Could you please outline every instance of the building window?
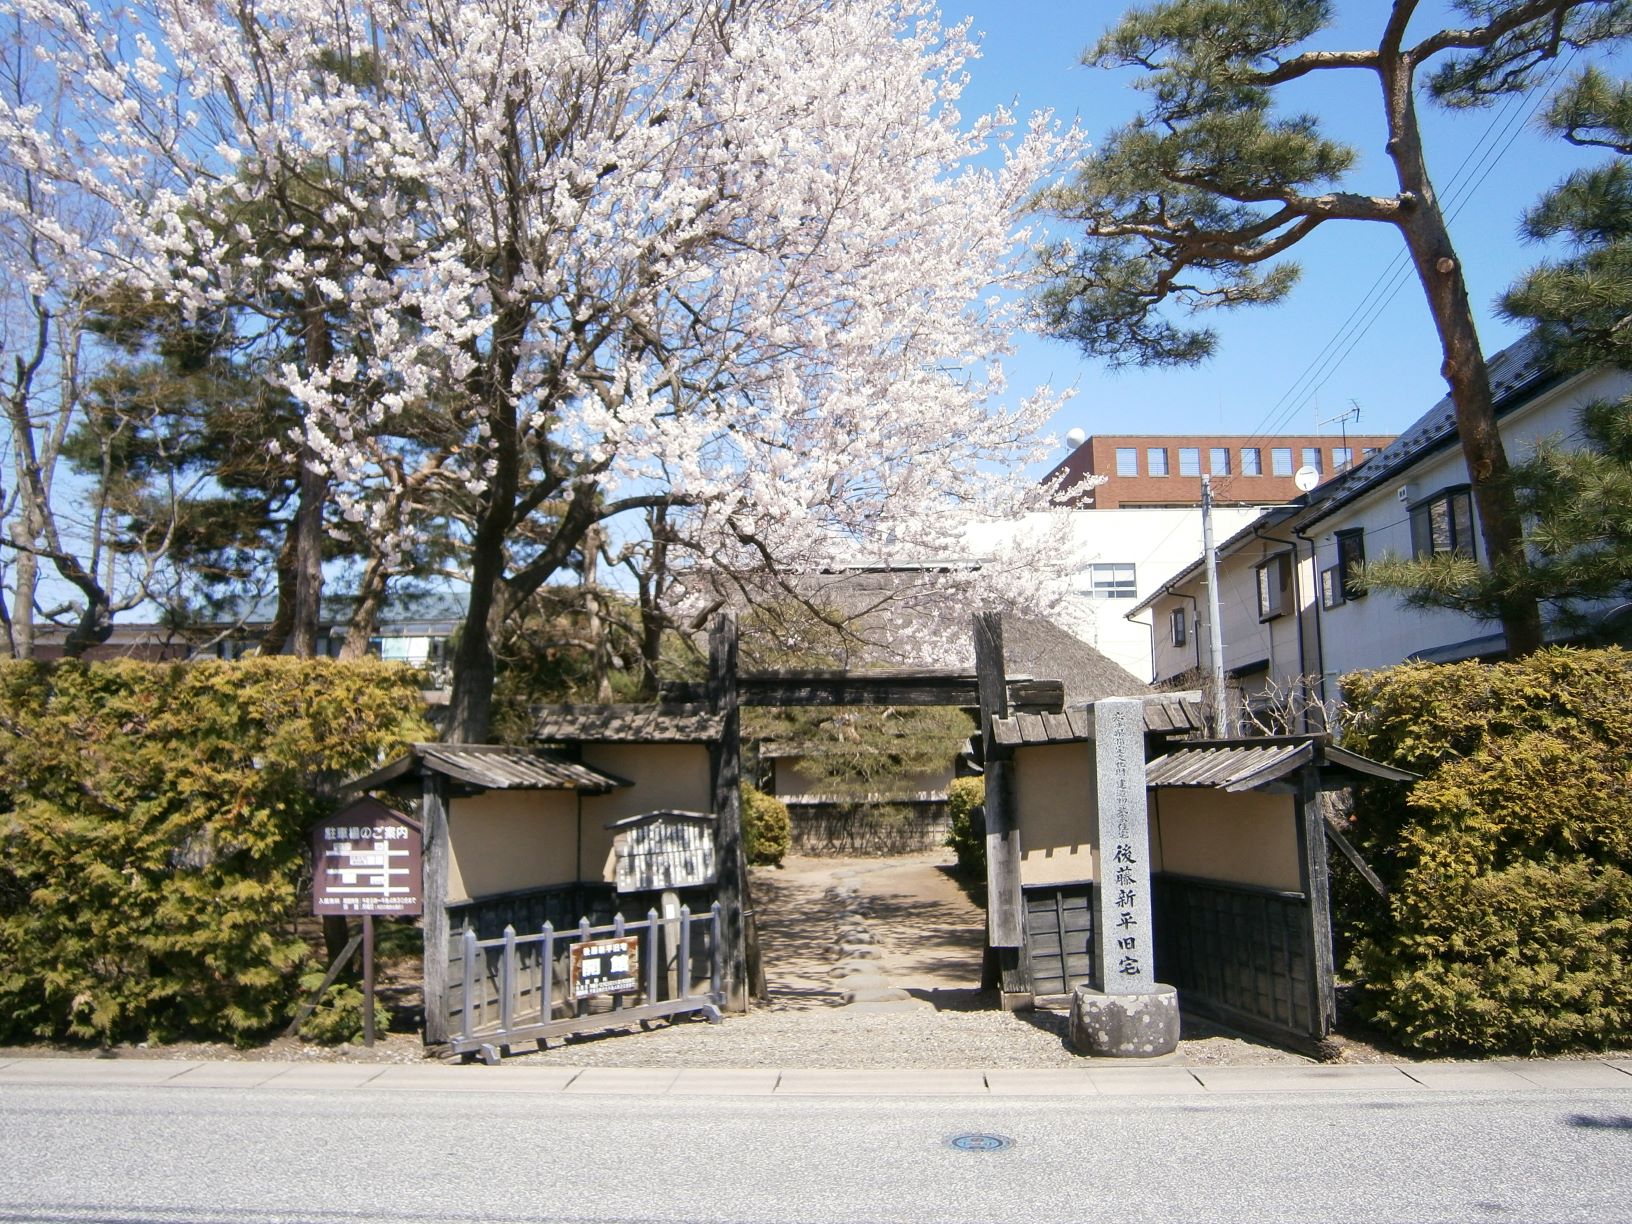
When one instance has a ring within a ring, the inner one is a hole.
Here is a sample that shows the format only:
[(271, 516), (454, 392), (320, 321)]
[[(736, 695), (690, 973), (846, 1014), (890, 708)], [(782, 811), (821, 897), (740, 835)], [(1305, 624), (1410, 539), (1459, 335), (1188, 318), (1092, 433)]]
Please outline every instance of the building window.
[(1134, 563), (1095, 563), (1090, 566), (1088, 595), (1092, 598), (1105, 599), (1131, 599), (1136, 597), (1136, 567)]
[(1137, 448), (1115, 448), (1115, 465), (1116, 475), (1120, 477), (1133, 477), (1138, 475)]
[(1362, 459), (1369, 458), (1379, 452), (1379, 448), (1370, 446), (1362, 448)]
[(1334, 447), (1332, 453), (1334, 471), (1342, 471), (1350, 467), (1353, 461), (1353, 453), (1352, 448), (1344, 447)]
[(1231, 471), (1230, 452), (1228, 448), (1209, 448), (1209, 472), (1216, 475), (1229, 475)]
[(1322, 456), (1319, 447), (1307, 447), (1301, 449), (1302, 466), (1311, 467), (1318, 472), (1322, 471)]
[(1293, 475), (1292, 458), (1292, 452), (1290, 448), (1272, 448), (1271, 452), (1272, 470), (1272, 476), (1289, 476)]
[(1257, 567), (1257, 584), (1259, 617), (1261, 621), (1279, 617), (1289, 610), (1291, 573), (1291, 557), (1289, 553), (1280, 553)]
[(1174, 608), (1170, 614), (1171, 638), (1174, 647), (1181, 647), (1187, 645), (1188, 635), (1188, 627), (1186, 614), (1184, 608)]
[(1256, 447), (1243, 447), (1241, 451), (1241, 471), (1244, 476), (1260, 476), (1262, 472), (1261, 449)]
[(1418, 558), (1442, 554), (1458, 553), (1469, 556), (1475, 555), (1471, 493), (1465, 488), (1442, 491), (1428, 500), (1410, 509), (1410, 519), (1413, 557)]
[(1365, 560), (1364, 539), (1363, 529), (1338, 532), (1336, 536), (1337, 554), (1337, 572), (1340, 577), (1340, 592), (1345, 601), (1363, 597), (1366, 593), (1361, 575)]
[(1341, 567), (1334, 565), (1322, 571), (1320, 577), (1320, 585), (1321, 605), (1323, 609), (1331, 609), (1346, 602), (1343, 584), (1339, 576)]
[(1200, 453), (1199, 448), (1187, 447), (1180, 447), (1179, 452), (1179, 475), (1184, 476), (1200, 476)]
[(1147, 453), (1147, 473), (1151, 476), (1168, 476), (1168, 457), (1166, 448), (1148, 448)]

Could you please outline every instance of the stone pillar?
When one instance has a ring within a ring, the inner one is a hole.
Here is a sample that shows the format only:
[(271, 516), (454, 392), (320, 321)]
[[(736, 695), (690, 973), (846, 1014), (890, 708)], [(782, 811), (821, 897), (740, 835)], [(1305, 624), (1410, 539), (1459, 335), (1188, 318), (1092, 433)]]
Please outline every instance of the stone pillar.
[(1097, 987), (1079, 987), (1074, 990), (1070, 1026), (1071, 1043), (1082, 1053), (1117, 1057), (1149, 1057), (1170, 1053), (1177, 1047), (1179, 1014), (1175, 988), (1154, 981), (1149, 842), (1145, 778), (1143, 702), (1135, 697), (1100, 700), (1094, 706), (1094, 742), (1096, 757), (1098, 877), (1094, 891), (1094, 938)]

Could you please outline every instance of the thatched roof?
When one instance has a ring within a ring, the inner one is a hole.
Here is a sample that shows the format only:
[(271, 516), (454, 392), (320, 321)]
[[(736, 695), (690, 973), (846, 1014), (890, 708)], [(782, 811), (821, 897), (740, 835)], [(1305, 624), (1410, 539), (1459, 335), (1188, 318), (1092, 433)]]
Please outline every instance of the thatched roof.
[[(841, 665), (857, 670), (899, 666), (927, 666), (971, 673), (975, 667), (970, 608), (960, 600), (948, 598), (934, 583), (941, 569), (971, 568), (950, 565), (894, 568), (869, 568), (811, 575), (798, 581), (800, 592), (812, 603), (856, 618), (852, 628), (859, 640), (849, 646)], [(1003, 618), (1005, 666), (1009, 675), (1064, 682), (1066, 705), (1076, 705), (1111, 696), (1143, 696), (1151, 691), (1147, 684), (1061, 626), (1042, 616), (1008, 613)], [(925, 636), (941, 644), (934, 658), (923, 657)]]

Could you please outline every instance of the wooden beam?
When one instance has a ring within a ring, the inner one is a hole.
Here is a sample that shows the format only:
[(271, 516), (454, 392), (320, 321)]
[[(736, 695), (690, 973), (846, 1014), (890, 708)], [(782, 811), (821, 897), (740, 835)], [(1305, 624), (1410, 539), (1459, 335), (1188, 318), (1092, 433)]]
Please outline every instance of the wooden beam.
[[(855, 671), (785, 669), (741, 674), (738, 683), (740, 705), (756, 707), (859, 706), (949, 706), (974, 710), (979, 704), (978, 678), (975, 674), (909, 669)], [(1018, 677), (1008, 683), (1010, 708), (1040, 713), (1064, 710), (1064, 681)], [(694, 682), (664, 683), (661, 698), (671, 702), (706, 700), (706, 686), (701, 691)]]
[(1311, 1016), (1316, 1029), (1309, 1035), (1316, 1041), (1324, 1040), (1335, 1025), (1335, 976), (1328, 859), (1326, 850), (1325, 821), (1321, 808), (1315, 769), (1306, 766), (1301, 772), (1301, 787), (1294, 801), (1301, 885), (1309, 907), (1312, 958), (1310, 988)]
[(746, 864), (742, 844), (740, 798), (741, 758), (738, 674), (738, 629), (735, 614), (728, 612), (717, 615), (711, 625), (708, 700), (711, 711), (722, 719), (721, 739), (710, 747), (719, 872), (716, 895), (721, 905), (721, 938), (723, 951), (725, 1007), (733, 1011), (746, 1011), (748, 987), (744, 909), (747, 892)]
[(443, 1045), (449, 1040), (447, 1006), (450, 936), (447, 902), (450, 855), (448, 821), (448, 778), (428, 770), (423, 776), (422, 805), (423, 852), (422, 869), (424, 906), (422, 924), (423, 946), (423, 996), (424, 1042), (428, 1045)]
[(1359, 872), (1380, 897), (1387, 898), (1388, 891), (1386, 886), (1343, 833), (1328, 819), (1324, 824), (1326, 836)]
[[(1007, 717), (1008, 709), (1001, 618), (995, 613), (976, 614), (973, 629), (980, 693), (981, 726), (985, 771), (985, 808), (988, 886), (988, 944), (996, 950), (1019, 949), (1024, 947), (1023, 900), (1020, 887), (1018, 826), (1012, 800), (1011, 759), (1006, 748), (998, 744), (994, 732), (994, 719)], [(1019, 987), (1024, 971), (1022, 959), (999, 955), (999, 966), (1005, 979), (1004, 993), (1012, 993), (1010, 986)]]

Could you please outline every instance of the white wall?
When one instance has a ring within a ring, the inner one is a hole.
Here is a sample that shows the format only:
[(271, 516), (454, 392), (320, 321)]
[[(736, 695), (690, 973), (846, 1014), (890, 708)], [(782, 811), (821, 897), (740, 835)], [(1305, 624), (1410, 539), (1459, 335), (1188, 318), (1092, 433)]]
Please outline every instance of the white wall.
[[(1262, 537), (1250, 536), (1220, 558), (1218, 569), (1221, 636), (1225, 673), (1247, 670), (1238, 687), (1254, 693), (1271, 683), (1284, 688), (1291, 678), (1316, 669), (1314, 629), (1308, 607), (1312, 571), (1307, 549), (1283, 528), (1266, 524)], [(1208, 596), (1200, 571), (1142, 613), (1154, 623), (1156, 650), (1156, 680), (1171, 681), (1203, 666), (1209, 649)], [(1275, 555), (1293, 551), (1285, 541), (1298, 543), (1294, 564), (1295, 578), (1282, 614), (1265, 620), (1259, 617), (1257, 567)], [(1172, 612), (1182, 610), (1186, 617), (1187, 641), (1179, 647), (1172, 640)]]
[[(1201, 554), (1201, 521), (1199, 508), (1061, 510), (1077, 572), (1077, 619), (1065, 627), (1138, 678), (1148, 681), (1153, 677), (1151, 635), (1147, 624), (1126, 620), (1126, 613)], [(1092, 598), (1088, 594), (1093, 563), (1133, 563), (1137, 590), (1132, 598)], [(1033, 516), (1022, 523), (980, 524), (970, 535), (977, 552), (988, 552), (1023, 531), (1040, 529), (1040, 523), (1055, 521), (1051, 516)], [(1214, 514), (1215, 538), (1222, 541), (1262, 514), (1260, 507), (1218, 507)]]
[[(1449, 655), (1474, 653), (1473, 642), (1501, 631), (1495, 623), (1482, 623), (1450, 610), (1408, 610), (1397, 596), (1377, 592), (1320, 612), (1325, 672), (1329, 681), (1351, 671), (1392, 665), (1414, 655), (1434, 650)], [(1336, 532), (1363, 528), (1366, 560), (1373, 561), (1388, 553), (1410, 557), (1411, 545), (1408, 504), (1422, 501), (1439, 490), (1469, 483), (1461, 448), (1451, 447), (1399, 475), (1385, 486), (1306, 529), (1316, 544), (1319, 569), (1336, 565)], [(1593, 400), (1622, 396), (1632, 385), (1632, 376), (1618, 371), (1594, 371), (1561, 384), (1505, 417), (1499, 424), (1510, 461), (1526, 459), (1539, 439), (1553, 437), (1569, 445), (1578, 438), (1577, 417), (1582, 406)], [(1481, 563), (1486, 559), (1476, 530), (1476, 551)], [(1405, 502), (1397, 494), (1402, 485), (1409, 489)]]

